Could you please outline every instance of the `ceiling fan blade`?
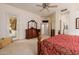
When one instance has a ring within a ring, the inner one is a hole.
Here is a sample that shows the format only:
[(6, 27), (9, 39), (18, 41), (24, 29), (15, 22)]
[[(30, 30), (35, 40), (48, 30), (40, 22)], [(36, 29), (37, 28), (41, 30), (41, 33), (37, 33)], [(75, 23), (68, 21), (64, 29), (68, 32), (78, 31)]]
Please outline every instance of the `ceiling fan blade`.
[(45, 9), (44, 8), (39, 11), (41, 12)]
[(56, 5), (52, 5), (54, 6), (47, 6), (50, 8), (55, 8), (59, 6)]
[(35, 5), (41, 7), (43, 6), (40, 5)]

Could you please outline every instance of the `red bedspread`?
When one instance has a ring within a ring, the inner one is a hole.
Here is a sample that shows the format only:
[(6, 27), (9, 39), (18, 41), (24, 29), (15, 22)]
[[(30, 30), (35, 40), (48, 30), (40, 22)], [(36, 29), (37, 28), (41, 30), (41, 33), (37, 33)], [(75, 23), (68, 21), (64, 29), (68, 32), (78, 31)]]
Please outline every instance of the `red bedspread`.
[(79, 54), (79, 36), (65, 35), (57, 35), (54, 37), (46, 39), (48, 40), (43, 40), (41, 43), (41, 54), (48, 54), (50, 55), (55, 54), (53, 55), (58, 54), (60, 55), (61, 53), (61, 55), (66, 54), (64, 55), (75, 54)]

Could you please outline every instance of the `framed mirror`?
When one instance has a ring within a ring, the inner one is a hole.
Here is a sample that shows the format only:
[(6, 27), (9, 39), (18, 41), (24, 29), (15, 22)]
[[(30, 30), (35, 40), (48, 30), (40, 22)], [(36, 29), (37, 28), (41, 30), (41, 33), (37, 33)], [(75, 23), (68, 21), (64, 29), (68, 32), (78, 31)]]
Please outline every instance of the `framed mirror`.
[(30, 20), (28, 23), (28, 28), (33, 28), (37, 29), (37, 22), (34, 20)]

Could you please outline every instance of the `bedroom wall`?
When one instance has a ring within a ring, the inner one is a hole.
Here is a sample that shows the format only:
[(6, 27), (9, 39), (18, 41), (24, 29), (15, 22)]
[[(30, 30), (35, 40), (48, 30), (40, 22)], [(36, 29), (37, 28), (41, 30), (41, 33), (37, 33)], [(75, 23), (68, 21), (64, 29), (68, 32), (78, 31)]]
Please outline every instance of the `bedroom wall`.
[[(50, 21), (51, 19), (50, 24), (52, 23), (52, 29), (55, 29), (55, 35), (58, 35), (58, 31), (60, 30), (60, 13), (61, 12), (57, 11), (56, 12), (48, 16), (49, 18)], [(50, 27), (51, 27), (51, 26), (50, 25)]]
[(49, 21), (53, 24), (51, 25), (53, 30), (54, 28), (55, 30), (55, 21), (56, 17), (55, 13), (52, 14), (47, 17), (52, 21)]
[(60, 30), (60, 12), (58, 11), (56, 11), (55, 18), (55, 35), (58, 35), (58, 31)]
[(70, 23), (69, 27), (69, 31), (68, 34), (75, 35), (79, 35), (79, 29), (76, 29), (76, 18), (79, 17), (79, 11), (77, 10), (73, 11), (70, 13), (70, 18), (69, 25)]
[[(1, 33), (1, 21), (0, 21), (0, 33)], [(1, 34), (0, 34), (0, 37), (1, 37)], [(1, 14), (1, 13), (0, 13)], [(1, 15), (0, 15), (1, 16)]]
[[(55, 29), (55, 35), (58, 35), (58, 31), (60, 30), (60, 13), (61, 12), (57, 11), (52, 14), (48, 16), (48, 17), (50, 21), (50, 25), (51, 23), (53, 24), (49, 27), (51, 28), (52, 27), (52, 29)], [(50, 31), (49, 30), (49, 32), (50, 32)]]
[(1, 21), (0, 26), (0, 35), (1, 33), (0, 37), (4, 37), (9, 36), (9, 33), (8, 26), (9, 28), (8, 23), (9, 16), (16, 16), (17, 18), (17, 37), (15, 38), (20, 39), (24, 39), (25, 37), (25, 30), (27, 27), (27, 22), (30, 20), (35, 20), (38, 24), (37, 26), (39, 30), (40, 28), (41, 20), (44, 19), (40, 16), (24, 10), (22, 10), (18, 8), (13, 7), (6, 4), (0, 4), (0, 23)]
[(76, 26), (75, 22), (76, 24), (76, 18), (79, 17), (79, 6), (78, 8), (79, 4), (75, 3), (76, 4), (69, 4), (65, 5), (68, 7), (65, 7), (69, 10), (70, 14), (69, 12), (69, 18), (67, 22), (65, 23), (68, 23), (68, 29), (66, 34), (73, 35), (79, 35), (79, 29), (76, 29), (75, 25)]
[(70, 25), (69, 21), (70, 23), (70, 12), (69, 11), (65, 12), (62, 13), (62, 12), (59, 11), (61, 10), (57, 11), (56, 12), (55, 18), (56, 16), (55, 23), (55, 33), (57, 36), (60, 29), (60, 19), (61, 21), (61, 29), (60, 33), (62, 34), (65, 33), (63, 34), (68, 34), (69, 30), (69, 29), (70, 28), (64, 30), (64, 31), (63, 33), (64, 24), (68, 25), (69, 28)]
[[(55, 34), (58, 35), (58, 30), (60, 29), (60, 25), (58, 24), (60, 24), (60, 20), (61, 20), (68, 25), (68, 29), (64, 31), (65, 34), (74, 35), (79, 35), (79, 29), (76, 29), (76, 18), (79, 18), (79, 10), (78, 12), (79, 9), (76, 8), (72, 9), (74, 8), (70, 9), (69, 8), (69, 12), (64, 14), (64, 16), (66, 16), (66, 18), (64, 17), (63, 19), (61, 13), (57, 11), (56, 14), (56, 19), (55, 30), (56, 30)], [(60, 33), (63, 34), (63, 32)], [(62, 29), (63, 29), (63, 28), (62, 27)]]
[[(67, 34), (68, 34), (68, 32), (69, 28), (66, 29), (65, 27), (65, 30), (64, 27), (64, 25), (69, 26), (70, 14), (70, 12), (68, 11), (66, 12), (61, 14), (61, 19), (60, 17), (61, 21), (61, 34), (64, 34), (62, 33)], [(63, 28), (64, 30), (64, 31), (63, 32)]]
[(51, 29), (55, 29), (55, 22), (56, 16), (54, 12), (53, 14), (52, 14), (48, 16), (49, 24), (49, 34), (51, 37)]

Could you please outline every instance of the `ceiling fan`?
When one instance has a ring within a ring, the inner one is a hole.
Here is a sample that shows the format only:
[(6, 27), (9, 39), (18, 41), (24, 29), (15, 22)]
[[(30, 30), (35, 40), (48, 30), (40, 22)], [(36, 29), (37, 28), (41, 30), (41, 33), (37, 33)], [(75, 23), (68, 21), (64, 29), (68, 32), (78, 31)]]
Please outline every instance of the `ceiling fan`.
[(45, 8), (48, 12), (50, 10), (47, 8), (56, 8), (58, 6), (56, 5), (52, 5), (51, 7), (50, 3), (42, 3), (42, 5), (35, 5), (43, 8), (40, 10), (40, 12), (44, 10)]

